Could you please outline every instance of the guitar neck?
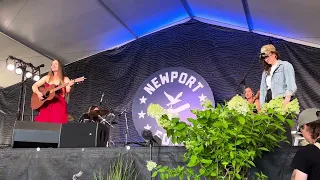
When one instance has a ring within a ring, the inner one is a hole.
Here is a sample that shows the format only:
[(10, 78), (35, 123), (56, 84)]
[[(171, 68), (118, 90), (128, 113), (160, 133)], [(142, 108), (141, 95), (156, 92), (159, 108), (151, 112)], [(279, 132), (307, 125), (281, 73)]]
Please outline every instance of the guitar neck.
[[(58, 90), (67, 86), (68, 86), (68, 83), (66, 83), (61, 85), (60, 85), (57, 87), (51, 90), (50, 89), (50, 93), (52, 93)], [(82, 81), (86, 78), (83, 77), (81, 77), (76, 79), (70, 80), (73, 81), (75, 83), (77, 83)]]
[(64, 85), (59, 85), (59, 86), (55, 88), (50, 90), (50, 93), (57, 91), (67, 86), (67, 84), (62, 84)]

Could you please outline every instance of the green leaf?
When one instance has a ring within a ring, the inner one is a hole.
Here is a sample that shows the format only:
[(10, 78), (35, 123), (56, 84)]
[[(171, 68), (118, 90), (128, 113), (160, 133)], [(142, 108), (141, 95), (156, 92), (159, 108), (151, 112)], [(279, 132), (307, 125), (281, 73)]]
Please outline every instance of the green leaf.
[(184, 173), (182, 173), (179, 175), (179, 179), (182, 180), (184, 177)]
[(165, 175), (162, 173), (161, 172), (160, 177), (162, 180), (165, 179)]
[(164, 166), (160, 168), (159, 171), (159, 172), (163, 173), (164, 172), (168, 169), (168, 166)]
[(238, 135), (239, 138), (246, 138), (246, 136), (244, 135)]
[(201, 168), (199, 171), (199, 175), (203, 175), (205, 173), (205, 169)]
[(254, 163), (251, 161), (247, 161), (249, 164), (255, 167), (256, 167)]
[(230, 155), (231, 159), (233, 159), (234, 158), (234, 154), (231, 150)]
[(213, 113), (211, 113), (210, 118), (211, 119), (215, 119), (219, 116), (217, 114)]
[(279, 128), (282, 132), (286, 132), (286, 130), (282, 127), (277, 124), (273, 124), (273, 126), (275, 126), (278, 130)]
[(204, 148), (203, 145), (200, 146), (194, 149), (194, 151), (197, 155), (198, 154), (202, 151), (205, 149)]
[(204, 164), (211, 164), (212, 162), (212, 160), (205, 159), (201, 159), (200, 162)]
[(239, 117), (237, 118), (240, 124), (243, 125), (244, 125), (246, 120), (245, 119), (245, 118), (241, 116), (237, 116)]
[(187, 165), (188, 167), (192, 167), (196, 165), (197, 163), (197, 156), (193, 155), (192, 155), (188, 164)]
[(153, 172), (152, 177), (156, 177), (158, 173), (158, 171), (154, 171), (156, 172)]
[(194, 120), (196, 119), (191, 118), (187, 118), (188, 121), (192, 123), (197, 120)]
[(217, 175), (216, 171), (212, 171), (210, 175), (213, 177), (216, 177)]
[(209, 110), (207, 110), (206, 113), (206, 118), (209, 119), (211, 114)]
[(223, 124), (222, 124), (225, 129), (229, 128), (228, 127), (228, 123), (227, 122), (223, 122)]
[(237, 140), (236, 143), (236, 145), (240, 145), (243, 141), (241, 140)]
[(174, 124), (176, 124), (180, 121), (179, 120), (178, 118), (174, 118), (170, 121)]
[(235, 174), (238, 179), (241, 179), (241, 176), (237, 173)]
[(273, 136), (269, 134), (268, 134), (265, 136), (274, 141), (277, 141), (274, 136)]
[(228, 165), (228, 162), (222, 162), (222, 166), (223, 164), (224, 166)]
[(264, 151), (270, 151), (268, 149), (264, 147), (261, 147), (257, 149)]
[(177, 130), (181, 130), (185, 128), (186, 126), (186, 124), (184, 122), (180, 122), (173, 128)]
[(236, 160), (232, 160), (232, 166), (234, 167), (236, 164)]
[(287, 123), (291, 126), (289, 127), (293, 127), (294, 126), (294, 122), (292, 120), (288, 119), (286, 119)]
[(276, 114), (276, 117), (283, 122), (285, 119), (282, 115)]

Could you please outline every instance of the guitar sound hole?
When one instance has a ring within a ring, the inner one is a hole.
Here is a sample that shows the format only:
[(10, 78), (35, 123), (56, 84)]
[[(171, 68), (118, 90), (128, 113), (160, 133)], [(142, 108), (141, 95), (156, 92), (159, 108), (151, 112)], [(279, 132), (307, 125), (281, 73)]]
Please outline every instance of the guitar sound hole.
[(47, 91), (44, 95), (44, 98), (47, 98), (48, 97), (50, 93), (48, 92)]

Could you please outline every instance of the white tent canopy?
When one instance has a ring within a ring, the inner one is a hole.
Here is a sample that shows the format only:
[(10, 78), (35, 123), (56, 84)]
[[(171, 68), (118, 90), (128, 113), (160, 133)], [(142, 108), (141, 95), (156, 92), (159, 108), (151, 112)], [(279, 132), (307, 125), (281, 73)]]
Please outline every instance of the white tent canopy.
[(262, 0), (0, 0), (0, 87), (7, 87), (21, 81), (21, 76), (6, 70), (6, 60), (8, 56), (12, 55), (36, 66), (45, 64), (44, 72), (50, 68), (51, 59), (59, 59), (67, 64), (111, 48), (115, 47), (151, 33), (178, 23), (182, 23), (192, 18), (209, 23), (281, 38), (290, 41), (315, 47), (320, 47), (320, 24), (313, 20), (320, 16), (320, 0), (314, 0), (270, 0), (266, 1)]

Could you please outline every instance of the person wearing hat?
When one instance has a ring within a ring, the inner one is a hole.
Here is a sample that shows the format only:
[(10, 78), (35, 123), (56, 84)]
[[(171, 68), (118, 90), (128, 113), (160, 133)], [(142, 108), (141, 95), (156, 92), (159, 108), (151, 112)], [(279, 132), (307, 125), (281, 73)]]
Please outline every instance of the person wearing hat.
[[(278, 97), (283, 97), (283, 103), (282, 101), (283, 106), (287, 105), (293, 98), (297, 90), (295, 79), (295, 72), (292, 64), (287, 61), (280, 60), (280, 54), (272, 44), (262, 46), (260, 56), (264, 66), (264, 70), (262, 74), (260, 89), (260, 95), (259, 99), (260, 103), (260, 107), (262, 107), (264, 103), (268, 103), (269, 101)], [(287, 140), (292, 144), (292, 140), (291, 129), (288, 124), (284, 127), (286, 131)], [(282, 145), (287, 145), (286, 143)]]
[(271, 100), (280, 96), (284, 97), (283, 104), (284, 105), (288, 104), (295, 94), (297, 90), (295, 79), (295, 72), (293, 67), (291, 63), (284, 61), (280, 60), (280, 54), (272, 44), (262, 46), (260, 56), (263, 61), (264, 66), (264, 70), (262, 74), (260, 89), (260, 107), (265, 103), (269, 102)]
[(295, 155), (291, 164), (294, 169), (291, 180), (320, 180), (320, 109), (313, 108), (309, 108), (301, 112), (298, 119), (298, 129), (309, 144), (300, 148)]

